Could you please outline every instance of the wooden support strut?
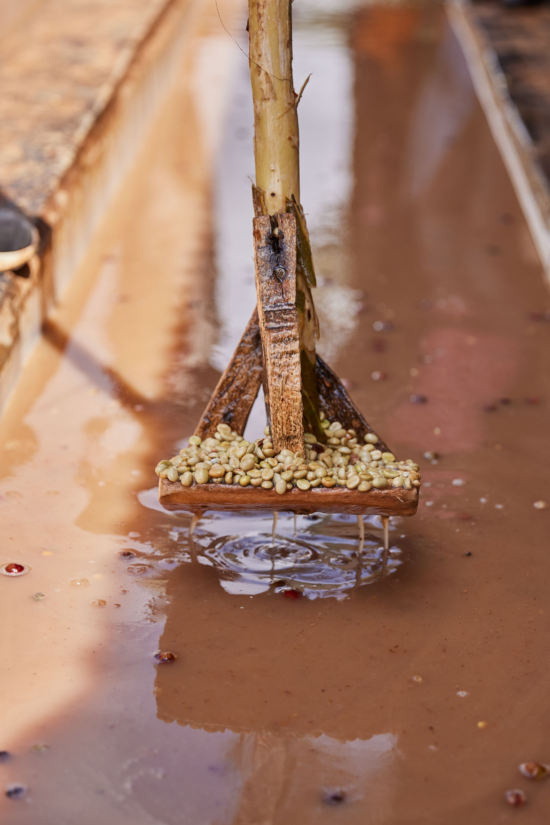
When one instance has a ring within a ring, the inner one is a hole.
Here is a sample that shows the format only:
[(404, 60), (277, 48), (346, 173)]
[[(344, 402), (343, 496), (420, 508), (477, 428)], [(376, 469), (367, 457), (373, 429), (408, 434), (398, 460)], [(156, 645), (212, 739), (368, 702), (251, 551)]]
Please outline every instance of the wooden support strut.
[(288, 213), (281, 213), (272, 218), (265, 216), (254, 218), (253, 225), (255, 252), (256, 285), (258, 300), (258, 315), (262, 344), (264, 371), (264, 389), (273, 446), (277, 454), (284, 448), (304, 455), (303, 407), (301, 389), (300, 347), (298, 320), (296, 306), (296, 217)]

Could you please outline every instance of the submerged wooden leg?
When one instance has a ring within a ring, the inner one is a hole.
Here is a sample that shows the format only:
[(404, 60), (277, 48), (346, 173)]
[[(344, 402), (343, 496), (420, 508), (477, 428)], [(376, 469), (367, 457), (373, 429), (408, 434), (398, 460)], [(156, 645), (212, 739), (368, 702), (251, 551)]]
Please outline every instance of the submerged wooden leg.
[(382, 569), (381, 577), (385, 577), (387, 569), (387, 565), (389, 553), (389, 516), (382, 516), (381, 518), (383, 527), (384, 547)]
[(297, 535), (297, 514), (295, 513), (293, 514), (294, 526), (294, 532), (293, 534), (295, 538)]
[(277, 523), (278, 523), (278, 511), (273, 511), (273, 515), (272, 534), (272, 546), (273, 546), (275, 539)]
[(364, 523), (363, 516), (361, 515), (357, 515), (357, 519), (359, 531), (359, 533), (361, 545), (363, 545), (364, 541)]
[(356, 576), (356, 586), (360, 586), (361, 580), (363, 563), (364, 545), (365, 532), (364, 529), (364, 520), (362, 515), (357, 515), (357, 520), (359, 531), (359, 543)]
[(201, 519), (204, 514), (203, 509), (193, 514), (189, 530), (189, 535), (191, 538), (194, 534), (197, 525)]

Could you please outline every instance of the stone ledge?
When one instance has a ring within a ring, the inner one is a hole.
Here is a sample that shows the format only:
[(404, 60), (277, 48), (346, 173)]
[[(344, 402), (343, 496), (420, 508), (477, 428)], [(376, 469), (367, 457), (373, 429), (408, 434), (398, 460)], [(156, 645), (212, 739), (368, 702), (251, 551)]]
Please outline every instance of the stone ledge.
[(0, 197), (35, 221), (43, 230), (40, 254), (29, 265), (26, 279), (8, 272), (0, 275), (0, 412), (5, 406), (51, 307), (59, 300), (81, 261), (109, 203), (130, 168), (150, 124), (176, 78), (197, 12), (205, 0), (51, 0), (27, 23), (4, 42), (0, 66)]

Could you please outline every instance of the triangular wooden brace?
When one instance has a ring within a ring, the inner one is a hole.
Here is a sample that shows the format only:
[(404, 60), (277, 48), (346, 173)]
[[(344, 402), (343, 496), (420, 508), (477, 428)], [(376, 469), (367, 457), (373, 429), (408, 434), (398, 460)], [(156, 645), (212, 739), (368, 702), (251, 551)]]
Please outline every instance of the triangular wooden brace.
[(220, 379), (195, 431), (195, 435), (203, 439), (209, 436), (213, 437), (219, 424), (225, 423), (242, 436), (262, 381), (263, 363), (260, 330), (257, 311), (255, 308), (252, 316), (230, 362)]
[[(215, 390), (194, 433), (202, 438), (213, 436), (219, 423), (226, 423), (242, 436), (261, 383), (263, 364), (260, 329), (257, 310), (255, 308), (252, 316), (229, 364), (221, 377)], [(339, 379), (318, 354), (317, 359), (317, 380), (320, 408), (328, 419), (340, 421), (345, 428), (354, 428), (361, 441), (368, 432), (374, 432), (353, 402)], [(379, 438), (379, 448), (385, 451), (389, 449), (384, 441)]]

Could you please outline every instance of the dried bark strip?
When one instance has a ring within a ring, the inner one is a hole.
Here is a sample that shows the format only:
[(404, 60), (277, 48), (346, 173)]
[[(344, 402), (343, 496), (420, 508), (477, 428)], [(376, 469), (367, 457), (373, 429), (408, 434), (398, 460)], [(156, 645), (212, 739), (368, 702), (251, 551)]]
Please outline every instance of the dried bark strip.
[(258, 313), (261, 335), (265, 376), (266, 402), (274, 449), (278, 452), (285, 448), (297, 452), (304, 452), (299, 330), (296, 306), (296, 220), (293, 215), (281, 213), (275, 216), (279, 234), (276, 238), (272, 232), (272, 223), (270, 217), (258, 217), (253, 220), (254, 231), (256, 286), (258, 298)]
[(219, 423), (225, 423), (242, 436), (261, 383), (263, 367), (261, 341), (257, 310), (255, 309), (230, 362), (220, 379), (195, 431), (195, 435), (203, 439), (214, 434)]

